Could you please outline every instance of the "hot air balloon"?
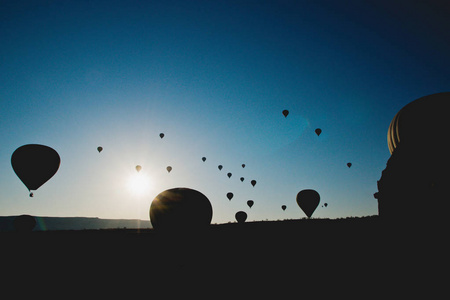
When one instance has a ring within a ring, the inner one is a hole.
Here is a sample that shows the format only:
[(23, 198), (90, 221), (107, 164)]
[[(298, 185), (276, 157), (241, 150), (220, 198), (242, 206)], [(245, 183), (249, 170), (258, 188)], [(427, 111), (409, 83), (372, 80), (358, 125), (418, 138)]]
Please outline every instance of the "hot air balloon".
[(248, 199), (247, 204), (250, 208), (254, 205), (254, 201), (253, 200), (249, 200)]
[(287, 207), (286, 205), (282, 205), (281, 207), (283, 211), (285, 211)]
[(159, 135), (161, 139), (164, 138), (165, 134), (164, 136), (164, 133), (160, 133)]
[(235, 215), (235, 217), (238, 223), (243, 223), (245, 222), (247, 218), (247, 214), (243, 211), (238, 211)]
[(322, 131), (320, 128), (316, 128), (318, 129), (315, 129), (315, 134), (316, 132), (317, 136), (321, 136), (319, 135), (323, 132)]
[[(58, 170), (60, 163), (60, 158), (57, 152), (53, 149), (47, 146), (35, 144), (28, 144), (18, 148), (12, 153), (11, 160), (12, 167), (15, 173), (28, 189), (31, 192), (31, 190), (36, 190), (51, 178)], [(30, 198), (34, 194), (30, 193)]]
[(314, 190), (310, 189), (306, 189), (301, 191), (297, 194), (296, 200), (299, 206), (307, 216), (309, 219), (319, 204), (320, 200), (320, 196), (318, 192)]
[(15, 231), (20, 232), (31, 232), (35, 226), (36, 225), (36, 221), (34, 217), (29, 215), (22, 215), (18, 216), (14, 219), (13, 224)]
[(102, 152), (103, 148), (100, 146), (98, 147), (97, 148), (97, 149), (99, 153)]
[(171, 166), (167, 166), (166, 169), (168, 172), (169, 174), (171, 172), (172, 168)]
[(140, 165), (138, 165), (134, 168), (136, 168), (137, 172), (140, 172), (142, 168)]
[(348, 162), (350, 163), (347, 163), (348, 168), (350, 168), (352, 165), (352, 163)]
[(242, 182), (246, 179), (244, 177), (240, 177), (240, 181)]
[(206, 157), (202, 157), (202, 161), (205, 162), (206, 161)]
[(158, 194), (151, 204), (149, 213), (152, 226), (157, 230), (188, 230), (206, 228), (210, 223), (212, 218), (213, 212), (211, 204), (208, 198), (200, 192), (189, 188), (173, 188)]
[(230, 173), (227, 173), (228, 178), (231, 178), (232, 174), (233, 173), (228, 172)]
[(233, 197), (234, 196), (232, 192), (228, 192), (226, 196), (227, 196), (227, 197), (231, 202), (231, 200)]
[(244, 164), (240, 165), (243, 167), (241, 168), (245, 168), (246, 165)]
[(282, 113), (285, 117), (287, 117), (289, 113), (289, 111), (287, 110), (283, 110)]
[(327, 207), (328, 205), (328, 203), (324, 203), (324, 206)]
[(221, 165), (219, 165), (218, 168), (220, 170), (222, 170), (223, 166)]
[(255, 181), (257, 180), (251, 180), (251, 183), (253, 187), (255, 186), (257, 182)]

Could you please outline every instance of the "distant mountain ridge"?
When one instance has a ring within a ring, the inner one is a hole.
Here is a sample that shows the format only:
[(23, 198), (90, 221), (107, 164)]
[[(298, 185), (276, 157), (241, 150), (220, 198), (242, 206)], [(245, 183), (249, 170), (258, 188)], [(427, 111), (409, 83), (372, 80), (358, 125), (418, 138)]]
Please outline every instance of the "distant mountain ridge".
[[(36, 225), (33, 231), (62, 230), (87, 230), (110, 229), (124, 228), (131, 229), (145, 229), (152, 228), (150, 221), (146, 220), (132, 219), (101, 219), (97, 217), (49, 217), (33, 216), (36, 220)], [(4, 216), (0, 218), (0, 231), (14, 231), (13, 221), (18, 216)]]

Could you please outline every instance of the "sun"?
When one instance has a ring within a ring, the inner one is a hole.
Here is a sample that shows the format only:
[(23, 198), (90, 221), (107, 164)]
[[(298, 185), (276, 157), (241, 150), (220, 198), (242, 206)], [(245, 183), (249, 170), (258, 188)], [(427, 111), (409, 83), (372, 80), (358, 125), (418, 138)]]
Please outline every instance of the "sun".
[(150, 177), (144, 173), (135, 173), (137, 174), (132, 174), (128, 179), (127, 186), (130, 192), (137, 196), (141, 196), (146, 194), (151, 190), (152, 186), (152, 182)]

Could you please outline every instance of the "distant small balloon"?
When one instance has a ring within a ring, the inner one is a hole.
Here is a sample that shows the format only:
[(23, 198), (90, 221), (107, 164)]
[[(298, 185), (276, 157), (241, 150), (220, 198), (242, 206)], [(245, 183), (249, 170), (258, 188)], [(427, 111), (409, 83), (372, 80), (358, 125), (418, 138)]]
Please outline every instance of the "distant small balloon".
[(231, 178), (232, 174), (233, 173), (228, 172), (230, 173), (227, 173), (228, 178)]
[(202, 161), (205, 162), (206, 161), (206, 157), (202, 157)]
[(160, 133), (159, 135), (161, 139), (164, 138), (165, 134), (164, 136), (164, 133)]
[(221, 165), (219, 165), (218, 168), (220, 170), (222, 170), (223, 166)]
[(166, 170), (167, 170), (169, 174), (172, 170), (172, 167), (171, 166), (167, 166)]
[(140, 165), (138, 165), (134, 168), (136, 168), (137, 172), (140, 172), (142, 168)]
[(244, 164), (240, 165), (243, 167), (241, 168), (245, 168), (246, 165)]
[(318, 129), (315, 129), (315, 134), (316, 132), (317, 136), (321, 136), (319, 135), (323, 132), (322, 131), (320, 128), (316, 128)]
[(347, 163), (348, 168), (350, 168), (352, 165), (352, 163), (348, 162), (350, 163)]
[(249, 200), (248, 199), (247, 204), (250, 208), (254, 205), (254, 201), (253, 200)]
[(227, 196), (227, 198), (231, 201), (234, 195), (232, 194), (234, 193), (228, 192), (226, 196)]
[(257, 182), (255, 181), (257, 180), (251, 180), (251, 183), (253, 187), (255, 186)]
[(235, 215), (235, 217), (238, 223), (245, 223), (245, 222), (247, 218), (247, 214), (243, 211), (238, 211)]
[(285, 117), (287, 117), (289, 113), (289, 111), (287, 110), (283, 110), (282, 113)]
[(282, 205), (281, 207), (283, 211), (285, 211), (287, 207), (286, 205)]
[(324, 206), (327, 207), (328, 205), (328, 203), (324, 203)]
[(97, 148), (97, 149), (99, 153), (102, 152), (103, 148), (100, 146), (98, 147)]
[(244, 177), (240, 177), (240, 181), (242, 182), (246, 179)]

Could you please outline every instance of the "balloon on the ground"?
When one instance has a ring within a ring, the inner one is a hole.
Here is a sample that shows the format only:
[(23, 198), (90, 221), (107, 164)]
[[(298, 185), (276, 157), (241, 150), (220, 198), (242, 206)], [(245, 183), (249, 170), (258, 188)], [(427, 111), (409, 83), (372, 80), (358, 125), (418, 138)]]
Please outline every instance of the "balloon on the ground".
[[(48, 146), (36, 144), (29, 144), (17, 148), (13, 153), (11, 157), (11, 164), (14, 171), (19, 178), (29, 190), (36, 190), (51, 178), (57, 171), (60, 165), (60, 157), (56, 151)], [(30, 193), (30, 197), (32, 197), (32, 193)]]
[(210, 223), (212, 218), (213, 212), (211, 204), (208, 198), (199, 191), (187, 188), (172, 188), (164, 191), (157, 195), (151, 204), (149, 213), (152, 226), (156, 229), (169, 230), (179, 230), (184, 228), (193, 229), (198, 229), (207, 227)]
[(301, 191), (297, 194), (296, 200), (299, 206), (307, 216), (309, 218), (310, 218), (319, 204), (320, 202), (320, 196), (318, 192), (314, 190), (310, 189), (306, 189)]
[(245, 222), (247, 218), (247, 214), (243, 211), (238, 211), (235, 215), (235, 219), (236, 219), (238, 223), (243, 223)]
[(22, 215), (18, 216), (14, 219), (13, 224), (15, 231), (20, 232), (31, 232), (34, 228), (36, 224), (36, 221), (34, 217), (29, 215)]

